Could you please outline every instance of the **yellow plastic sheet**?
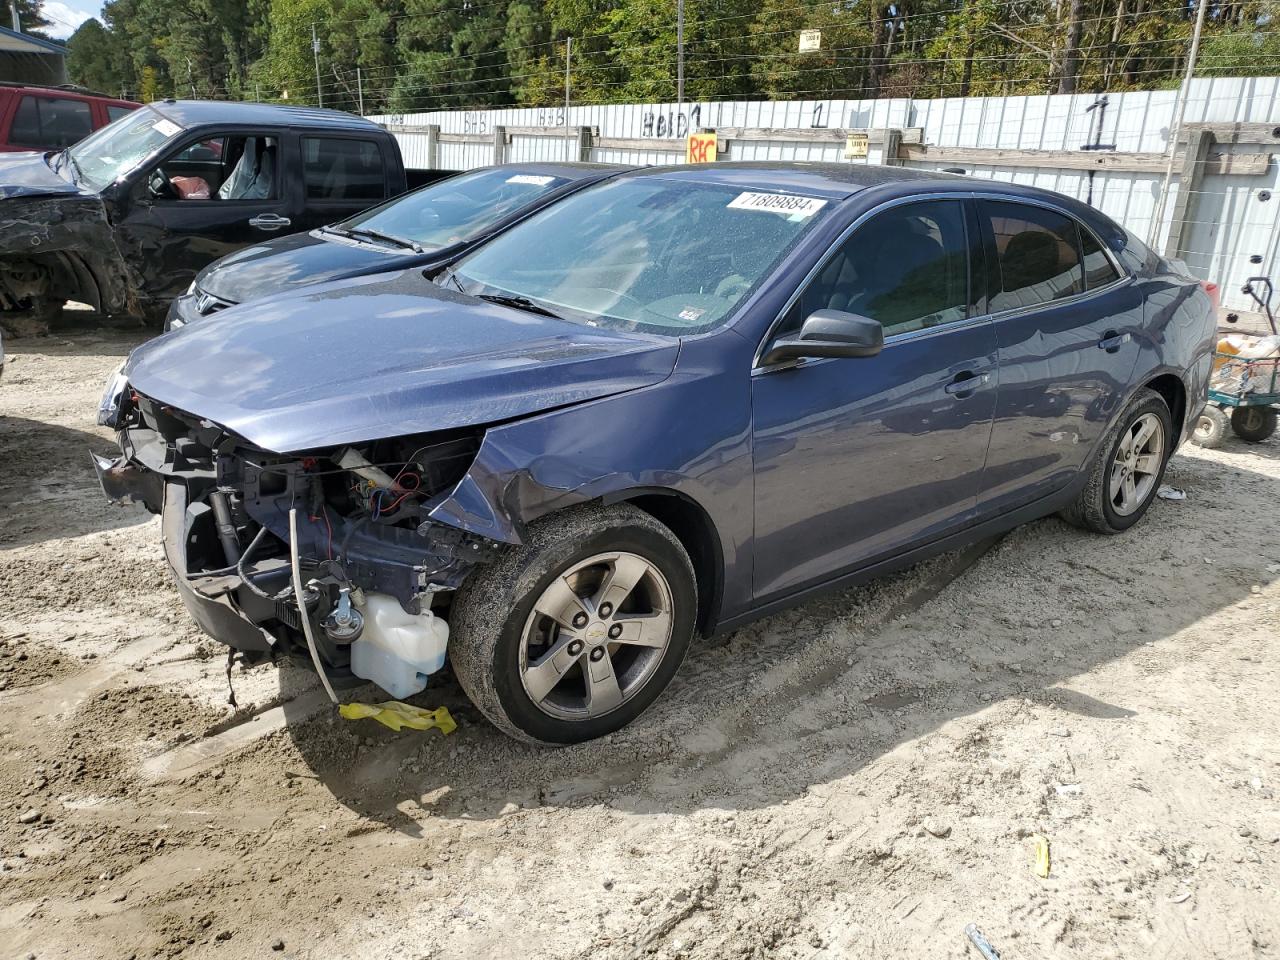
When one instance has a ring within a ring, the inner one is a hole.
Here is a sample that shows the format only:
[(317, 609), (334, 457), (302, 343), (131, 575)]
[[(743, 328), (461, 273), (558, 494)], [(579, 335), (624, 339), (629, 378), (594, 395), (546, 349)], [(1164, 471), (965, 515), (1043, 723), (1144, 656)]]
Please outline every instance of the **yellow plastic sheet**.
[(1050, 848), (1048, 839), (1041, 835), (1037, 834), (1033, 836), (1035, 845), (1035, 868), (1037, 875), (1043, 878), (1048, 878), (1050, 871)]
[(356, 702), (339, 705), (339, 714), (347, 720), (373, 719), (395, 731), (406, 727), (419, 730), (438, 728), (445, 736), (456, 730), (456, 724), (446, 707), (442, 707), (432, 710), (416, 707), (397, 701), (389, 701), (378, 704), (369, 704)]

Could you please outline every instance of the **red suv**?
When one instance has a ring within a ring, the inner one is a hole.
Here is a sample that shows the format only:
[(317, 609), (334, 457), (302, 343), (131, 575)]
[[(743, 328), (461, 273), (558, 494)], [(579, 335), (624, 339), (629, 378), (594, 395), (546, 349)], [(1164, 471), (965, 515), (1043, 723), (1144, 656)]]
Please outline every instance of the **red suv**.
[(12, 83), (0, 83), (0, 152), (59, 150), (80, 140), (93, 131), (138, 108), (140, 104), (108, 97), (74, 86), (47, 87)]

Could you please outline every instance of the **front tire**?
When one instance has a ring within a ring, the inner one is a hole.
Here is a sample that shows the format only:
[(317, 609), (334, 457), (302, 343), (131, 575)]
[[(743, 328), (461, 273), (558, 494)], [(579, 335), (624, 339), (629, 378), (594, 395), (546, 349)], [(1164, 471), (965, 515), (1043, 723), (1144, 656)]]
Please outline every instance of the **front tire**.
[(690, 644), (696, 619), (697, 591), (693, 567), (685, 550), (670, 529), (636, 507), (624, 504), (612, 506), (588, 505), (559, 513), (531, 525), (526, 545), (475, 571), (458, 590), (452, 606), (449, 652), (455, 675), (475, 706), (500, 729), (519, 740), (551, 745), (577, 743), (603, 736), (628, 724), (656, 700), (676, 674)]
[(1063, 518), (1075, 525), (1098, 533), (1111, 534), (1122, 532), (1138, 522), (1154, 500), (1172, 450), (1172, 424), (1168, 407), (1161, 395), (1144, 387), (1135, 397), (1103, 439), (1091, 464), (1085, 485), (1074, 504), (1062, 513)]

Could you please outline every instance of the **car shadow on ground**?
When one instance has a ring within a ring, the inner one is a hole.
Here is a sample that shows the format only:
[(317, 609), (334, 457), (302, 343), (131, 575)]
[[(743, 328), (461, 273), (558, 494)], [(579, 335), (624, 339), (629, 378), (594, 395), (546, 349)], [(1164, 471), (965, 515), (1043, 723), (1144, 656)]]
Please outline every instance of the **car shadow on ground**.
[[(1100, 537), (1049, 518), (1017, 529), (971, 565), (956, 555), (776, 615), (719, 640), (697, 641), (671, 691), (630, 727), (606, 740), (552, 751), (513, 742), (487, 723), (446, 672), (415, 703), (447, 706), (460, 721), (457, 734), (389, 732), (366, 720), (356, 734), (364, 739), (354, 762), (334, 763), (323, 717), (289, 724), (290, 735), (310, 769), (352, 811), (418, 837), (430, 818), (495, 819), (519, 809), (599, 805), (637, 814), (684, 814), (703, 809), (756, 809), (796, 799), (815, 786), (845, 779), (877, 758), (956, 719), (1007, 701), (1028, 701), (1061, 713), (1064, 723), (1117, 724), (1141, 721), (1141, 704), (1109, 703), (1072, 688), (1073, 678), (1153, 644), (1251, 595), (1251, 585), (1271, 582), (1257, 558), (1280, 561), (1280, 506), (1252, 519), (1265, 533), (1236, 564), (1231, 554), (1231, 492), (1244, 484), (1277, 482), (1251, 470), (1183, 458), (1172, 465), (1166, 482), (1188, 490), (1188, 501), (1157, 501), (1141, 526), (1126, 536)], [(1222, 513), (1223, 536), (1205, 543), (1205, 522)], [(1271, 444), (1240, 451), (1276, 458), (1280, 445)], [(1023, 573), (1037, 566), (1044, 577), (1029, 586)]]
[(91, 451), (104, 455), (116, 453), (110, 441), (98, 434), (21, 417), (0, 416), (0, 551), (48, 541), (136, 525), (150, 518), (141, 506), (110, 504), (100, 490), (90, 455)]

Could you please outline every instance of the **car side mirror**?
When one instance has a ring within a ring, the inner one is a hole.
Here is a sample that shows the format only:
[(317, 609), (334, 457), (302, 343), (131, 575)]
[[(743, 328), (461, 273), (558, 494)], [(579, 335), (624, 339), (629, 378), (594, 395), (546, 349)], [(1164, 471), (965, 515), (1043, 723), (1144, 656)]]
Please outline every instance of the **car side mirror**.
[(807, 317), (796, 335), (778, 339), (770, 347), (762, 359), (762, 365), (813, 357), (867, 357), (877, 355), (882, 349), (885, 342), (881, 323), (860, 315), (832, 309), (823, 309), (814, 312)]

